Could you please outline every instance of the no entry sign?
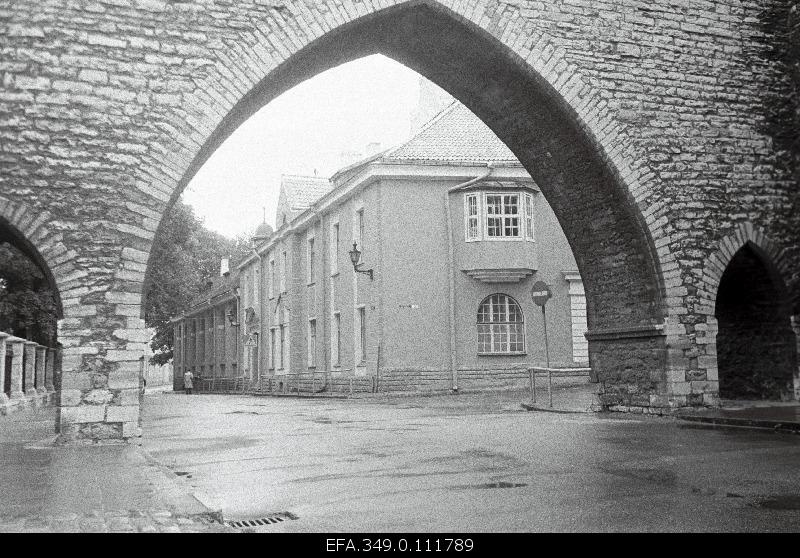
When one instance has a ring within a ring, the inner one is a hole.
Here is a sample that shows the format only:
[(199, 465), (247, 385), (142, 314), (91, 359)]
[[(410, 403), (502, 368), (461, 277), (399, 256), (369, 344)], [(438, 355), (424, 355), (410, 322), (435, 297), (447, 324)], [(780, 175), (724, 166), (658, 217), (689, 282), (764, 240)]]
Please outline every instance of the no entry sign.
[(533, 286), (531, 291), (531, 295), (534, 302), (536, 304), (543, 307), (546, 303), (552, 296), (551, 291), (549, 287), (545, 282), (541, 281), (537, 281)]

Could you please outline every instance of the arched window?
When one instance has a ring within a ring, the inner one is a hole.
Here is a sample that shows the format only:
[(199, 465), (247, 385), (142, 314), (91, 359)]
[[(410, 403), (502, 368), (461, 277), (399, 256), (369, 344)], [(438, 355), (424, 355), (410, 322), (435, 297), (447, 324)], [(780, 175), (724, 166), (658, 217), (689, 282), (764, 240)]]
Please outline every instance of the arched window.
[(493, 294), (482, 301), (479, 307), (477, 319), (478, 343), (478, 354), (521, 354), (525, 352), (524, 336), (524, 322), (522, 310), (517, 302), (510, 296), (503, 294)]

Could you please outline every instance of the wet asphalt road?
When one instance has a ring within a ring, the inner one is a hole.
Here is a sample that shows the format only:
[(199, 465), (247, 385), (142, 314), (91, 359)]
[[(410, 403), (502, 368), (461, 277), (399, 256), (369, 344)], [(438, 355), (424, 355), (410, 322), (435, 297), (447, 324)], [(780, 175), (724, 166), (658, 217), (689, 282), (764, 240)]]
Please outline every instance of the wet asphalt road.
[(226, 519), (255, 518), (287, 510), (300, 518), (263, 528), (270, 531), (474, 532), (541, 531), (800, 531), (800, 435), (764, 431), (699, 427), (667, 418), (618, 415), (534, 413), (519, 410), (522, 394), (399, 399), (393, 401), (301, 399), (164, 393), (146, 396), (144, 449), (181, 476), (204, 503), (223, 512)]

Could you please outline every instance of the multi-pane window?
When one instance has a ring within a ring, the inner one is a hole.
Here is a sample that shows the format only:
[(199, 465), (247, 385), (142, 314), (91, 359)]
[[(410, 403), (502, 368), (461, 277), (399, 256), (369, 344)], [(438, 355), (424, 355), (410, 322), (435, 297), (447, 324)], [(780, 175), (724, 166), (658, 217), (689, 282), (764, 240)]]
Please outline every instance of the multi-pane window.
[(367, 354), (366, 348), (367, 344), (366, 335), (366, 310), (364, 306), (357, 308), (358, 329), (356, 333), (357, 337), (357, 356), (361, 363), (366, 362)]
[(274, 259), (270, 259), (269, 264), (268, 290), (268, 296), (270, 299), (274, 298), (274, 286), (276, 279), (275, 267), (275, 263)]
[(316, 319), (310, 319), (308, 329), (308, 368), (315, 367), (316, 343)]
[(340, 233), (339, 222), (334, 222), (331, 228), (330, 235), (330, 263), (331, 275), (334, 275), (338, 273), (338, 259), (339, 251)]
[(356, 212), (355, 218), (353, 235), (354, 239), (363, 255), (364, 249), (363, 243), (364, 241), (364, 209), (362, 208)]
[(467, 241), (474, 240), (478, 240), (480, 237), (480, 223), (479, 196), (476, 194), (466, 194), (465, 199), (466, 233), (465, 237)]
[(530, 241), (534, 241), (534, 210), (532, 194), (520, 192), (508, 193), (501, 193), (496, 192), (484, 194), (470, 193), (464, 195), (465, 241), (475, 241), (483, 239), (495, 240), (500, 239), (526, 239)]
[(486, 229), (488, 237), (520, 237), (519, 200), (519, 194), (486, 194)]
[(315, 241), (314, 237), (310, 237), (307, 241), (307, 280), (308, 284), (314, 283), (315, 277)]
[(524, 208), (525, 230), (526, 239), (530, 240), (534, 240), (534, 232), (533, 209), (533, 195), (525, 193), (524, 196)]
[(340, 356), (341, 342), (341, 316), (339, 312), (335, 312), (333, 315), (333, 321), (331, 333), (332, 334), (331, 345), (331, 361), (333, 366), (340, 366), (341, 362)]
[(493, 294), (483, 300), (479, 307), (477, 319), (478, 343), (478, 354), (520, 354), (524, 352), (524, 323), (522, 310), (516, 301), (508, 295), (502, 294)]

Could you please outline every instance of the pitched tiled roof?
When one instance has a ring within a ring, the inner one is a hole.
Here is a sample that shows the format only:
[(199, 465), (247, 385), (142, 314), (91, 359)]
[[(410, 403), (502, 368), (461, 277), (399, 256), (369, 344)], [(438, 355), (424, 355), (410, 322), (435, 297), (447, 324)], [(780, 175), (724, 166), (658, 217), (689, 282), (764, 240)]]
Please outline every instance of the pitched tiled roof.
[(399, 146), (388, 151), (380, 159), (384, 161), (434, 163), (485, 163), (489, 161), (519, 165), (518, 160), (503, 142), (476, 116), (460, 102), (454, 101), (431, 120), (412, 138)]
[(288, 207), (292, 210), (303, 210), (309, 208), (312, 204), (326, 193), (332, 189), (332, 183), (326, 178), (289, 175), (282, 175), (281, 187), (286, 195), (286, 200)]
[(217, 276), (211, 279), (213, 283), (211, 287), (202, 291), (193, 297), (190, 303), (190, 309), (187, 311), (190, 312), (197, 307), (207, 304), (209, 300), (227, 295), (228, 293), (233, 294), (233, 290), (239, 286), (239, 270), (234, 270), (227, 276)]

